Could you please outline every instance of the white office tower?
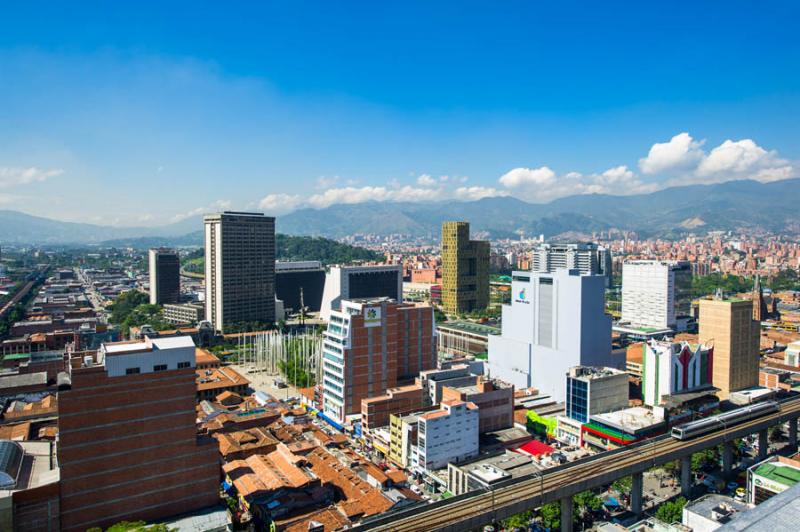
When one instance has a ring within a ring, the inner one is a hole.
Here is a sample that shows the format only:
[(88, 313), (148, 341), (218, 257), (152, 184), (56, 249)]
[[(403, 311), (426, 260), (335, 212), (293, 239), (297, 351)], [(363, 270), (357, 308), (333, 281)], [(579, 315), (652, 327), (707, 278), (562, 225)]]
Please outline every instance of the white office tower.
[(512, 303), (502, 308), (502, 335), (489, 335), (489, 359), (485, 369), (490, 376), (514, 385), (517, 389), (533, 387), (559, 401), (565, 401), (564, 375), (574, 366), (614, 366), (611, 354), (611, 318), (604, 313), (605, 277), (600, 275), (583, 275), (577, 270), (560, 269), (552, 273), (516, 271), (512, 275)]
[(206, 319), (212, 322), (216, 330), (222, 330), (234, 323), (266, 324), (275, 322), (276, 316), (275, 277), (275, 219), (259, 213), (226, 212), (209, 215), (204, 217), (205, 233), (205, 249)]
[(691, 268), (689, 263), (673, 261), (636, 260), (623, 263), (621, 323), (638, 328), (661, 329), (680, 329), (678, 325), (679, 319), (689, 315), (691, 308)]
[(342, 300), (386, 297), (392, 299), (399, 303), (402, 302), (402, 294), (403, 280), (402, 265), (396, 264), (393, 265), (332, 266), (326, 276), (320, 311), (320, 318), (326, 322), (330, 320), (332, 310), (339, 310)]
[(561, 268), (576, 269), (585, 274), (605, 275), (606, 281), (606, 287), (610, 286), (612, 265), (610, 251), (606, 248), (593, 243), (566, 243), (562, 244), (542, 244), (533, 249), (532, 253), (531, 270), (540, 273), (550, 273)]

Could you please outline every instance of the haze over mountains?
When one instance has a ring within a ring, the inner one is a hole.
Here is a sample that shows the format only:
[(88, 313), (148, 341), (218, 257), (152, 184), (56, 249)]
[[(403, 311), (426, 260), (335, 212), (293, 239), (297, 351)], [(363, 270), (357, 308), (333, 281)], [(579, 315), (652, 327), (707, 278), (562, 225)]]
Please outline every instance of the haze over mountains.
[[(569, 232), (589, 233), (612, 228), (637, 231), (642, 236), (674, 236), (691, 231), (696, 233), (743, 228), (792, 233), (800, 229), (797, 207), (800, 203), (800, 178), (767, 183), (746, 180), (710, 185), (695, 185), (669, 188), (654, 193), (621, 197), (608, 195), (581, 195), (566, 197), (544, 204), (532, 204), (510, 197), (498, 197), (469, 202), (446, 201), (423, 203), (371, 202), (350, 205), (340, 204), (321, 209), (303, 209), (277, 218), (277, 231), (287, 234), (321, 236), (336, 238), (359, 233), (380, 235), (399, 234), (437, 238), (443, 220), (466, 220), (471, 222), (474, 231), (486, 232), (492, 238), (513, 237), (522, 232), (528, 235), (545, 234), (548, 238)], [(191, 217), (173, 224), (155, 227), (118, 227), (56, 221), (9, 210), (0, 210), (0, 243), (88, 244), (115, 240), (123, 243), (148, 237), (152, 244), (188, 245), (201, 244), (202, 216)]]

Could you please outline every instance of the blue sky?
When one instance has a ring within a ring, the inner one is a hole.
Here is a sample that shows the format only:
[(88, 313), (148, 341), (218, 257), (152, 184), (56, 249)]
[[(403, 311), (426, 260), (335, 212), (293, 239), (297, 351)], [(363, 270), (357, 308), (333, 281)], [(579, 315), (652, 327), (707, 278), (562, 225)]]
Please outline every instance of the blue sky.
[(121, 225), (155, 225), (222, 208), (261, 209), (279, 215), (296, 208), (362, 201), (468, 199), (505, 194), (537, 202), (577, 193), (630, 194), (672, 185), (752, 178), (764, 181), (800, 176), (800, 45), (796, 25), (800, 12), (797, 2), (577, 3), (529, 2), (479, 3), (287, 2), (226, 8), (218, 3), (114, 3), (21, 2), (0, 6), (0, 206), (62, 219)]

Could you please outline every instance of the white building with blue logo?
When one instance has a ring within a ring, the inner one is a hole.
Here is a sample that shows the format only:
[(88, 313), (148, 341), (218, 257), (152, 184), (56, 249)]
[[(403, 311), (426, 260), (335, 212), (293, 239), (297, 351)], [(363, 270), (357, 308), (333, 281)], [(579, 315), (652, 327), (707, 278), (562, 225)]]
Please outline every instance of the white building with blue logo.
[(558, 269), (551, 273), (516, 271), (512, 274), (512, 302), (502, 308), (502, 334), (489, 336), (489, 359), (485, 369), (488, 375), (514, 385), (517, 389), (533, 387), (559, 401), (565, 401), (565, 377), (570, 368), (576, 366), (615, 367), (611, 353), (611, 319), (604, 311), (605, 276), (581, 274), (579, 270)]

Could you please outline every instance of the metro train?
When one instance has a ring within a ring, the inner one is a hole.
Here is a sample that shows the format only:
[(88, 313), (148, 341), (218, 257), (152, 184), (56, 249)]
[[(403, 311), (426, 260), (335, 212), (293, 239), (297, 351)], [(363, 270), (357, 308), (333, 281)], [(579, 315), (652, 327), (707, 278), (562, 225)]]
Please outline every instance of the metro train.
[(767, 401), (749, 405), (738, 409), (726, 412), (699, 420), (686, 423), (672, 428), (671, 435), (675, 438), (681, 440), (686, 440), (711, 432), (720, 428), (730, 427), (751, 419), (767, 414), (774, 413), (780, 411), (780, 403), (773, 401)]

